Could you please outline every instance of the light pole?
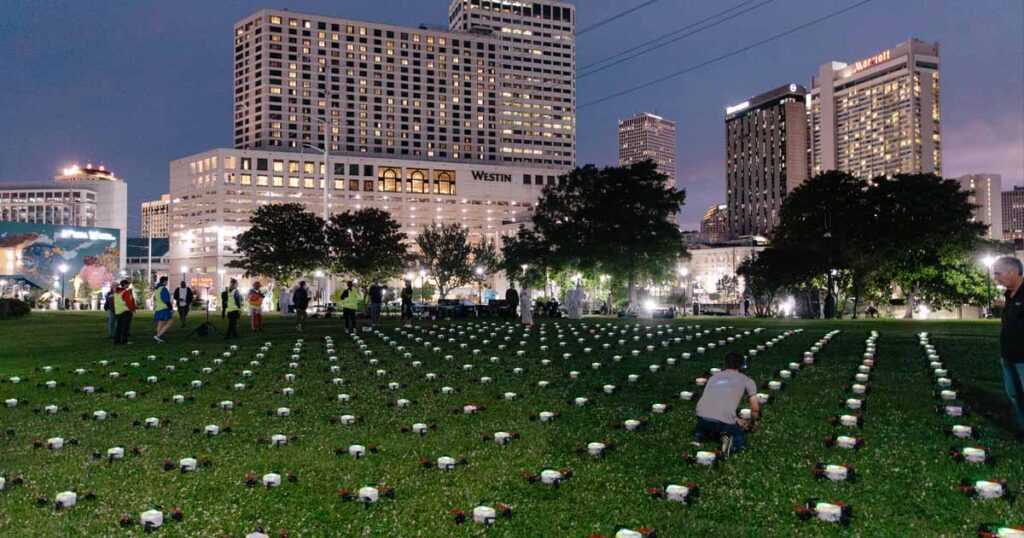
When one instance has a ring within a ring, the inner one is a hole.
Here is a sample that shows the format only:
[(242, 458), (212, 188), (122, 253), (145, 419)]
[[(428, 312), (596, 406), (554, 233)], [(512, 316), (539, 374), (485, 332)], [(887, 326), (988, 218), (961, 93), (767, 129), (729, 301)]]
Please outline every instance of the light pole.
[(993, 299), (992, 294), (992, 268), (996, 260), (996, 258), (991, 255), (987, 255), (982, 259), (982, 263), (986, 266), (987, 302), (985, 317), (987, 318), (991, 317), (992, 303)]
[(320, 270), (316, 270), (314, 274), (317, 279), (318, 279), (317, 283), (318, 289), (318, 306), (322, 305), (321, 304), (321, 298), (326, 302), (327, 299), (323, 297), (324, 290), (322, 286), (322, 282), (320, 281), (325, 275), (324, 271)]
[(189, 269), (190, 268), (186, 265), (181, 265), (180, 270), (182, 274), (182, 281), (185, 281), (187, 286), (188, 285), (187, 278), (187, 273)]
[(425, 269), (421, 268), (419, 271), (420, 280), (421, 296), (421, 302), (425, 302), (425, 280), (427, 272)]
[[(217, 272), (218, 277), (218, 281), (217, 294), (224, 289), (223, 282), (224, 275), (226, 274), (226, 269), (218, 269)], [(207, 297), (206, 301), (207, 307), (207, 311), (209, 311), (209, 306), (211, 302), (211, 297)], [(215, 293), (214, 296), (218, 296)]]
[(60, 280), (61, 286), (61, 299), (60, 310), (66, 309), (65, 300), (65, 276), (69, 268), (67, 264), (62, 264), (58, 267), (61, 274)]
[(689, 291), (689, 283), (687, 279), (689, 272), (689, 268), (685, 267), (680, 267), (678, 270), (679, 275), (684, 281), (683, 287), (684, 291), (683, 298), (684, 307), (683, 309), (685, 312), (686, 307), (689, 303), (688, 297)]
[[(303, 147), (323, 152), (323, 167), (322, 171), (323, 187), (322, 217), (326, 225), (329, 219), (329, 195), (328, 186), (329, 182), (328, 178), (329, 172), (329, 135), (331, 126), (336, 123), (332, 120), (330, 101), (330, 96), (326, 91), (317, 89), (316, 94), (324, 99), (324, 107), (326, 119), (322, 119), (311, 115), (308, 117), (323, 125), (323, 135), (322, 148), (318, 148), (310, 144), (303, 144)], [(328, 276), (324, 287), (328, 297), (330, 297), (330, 279)]]
[(474, 271), (477, 276), (478, 283), (479, 289), (479, 303), (483, 306), (483, 278), (484, 270), (482, 266), (477, 266)]

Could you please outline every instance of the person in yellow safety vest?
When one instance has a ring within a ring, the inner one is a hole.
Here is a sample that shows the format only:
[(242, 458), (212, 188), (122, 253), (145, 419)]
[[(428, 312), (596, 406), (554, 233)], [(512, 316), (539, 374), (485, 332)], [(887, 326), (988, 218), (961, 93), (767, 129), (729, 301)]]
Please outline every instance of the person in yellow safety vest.
[(261, 290), (261, 283), (257, 281), (253, 285), (248, 294), (248, 301), (250, 309), (251, 323), (251, 329), (255, 332), (262, 332), (262, 306), (265, 295)]
[(129, 344), (128, 340), (131, 322), (135, 307), (134, 296), (130, 288), (130, 282), (127, 280), (121, 280), (114, 292), (113, 299), (113, 304), (116, 321), (114, 344)]
[(225, 339), (235, 338), (239, 338), (237, 330), (237, 323), (240, 316), (242, 305), (242, 298), (238, 288), (238, 284), (236, 279), (232, 278), (229, 283), (229, 287), (224, 292), (225, 301), (224, 310), (227, 316), (228, 322), (228, 328), (225, 335)]
[(335, 292), (334, 302), (342, 308), (343, 317), (346, 329), (350, 329), (354, 330), (357, 328), (355, 315), (356, 311), (362, 309), (364, 299), (359, 289), (354, 286), (354, 281), (346, 281), (346, 288)]
[(153, 338), (160, 343), (164, 343), (163, 336), (173, 325), (173, 310), (171, 302), (171, 294), (167, 288), (168, 276), (162, 276), (159, 280), (157, 286), (154, 290), (153, 298), (154, 310), (154, 319), (157, 331)]

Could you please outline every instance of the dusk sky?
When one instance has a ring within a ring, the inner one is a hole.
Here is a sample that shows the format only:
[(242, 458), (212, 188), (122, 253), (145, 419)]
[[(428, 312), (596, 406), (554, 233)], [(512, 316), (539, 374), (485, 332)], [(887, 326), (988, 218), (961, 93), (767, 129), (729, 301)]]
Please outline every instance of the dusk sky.
[[(46, 180), (68, 163), (103, 163), (129, 182), (129, 232), (138, 233), (140, 203), (168, 190), (168, 161), (213, 147), (231, 147), (232, 65), (232, 23), (260, 8), (277, 8), (412, 26), (422, 23), (446, 27), (447, 0), (249, 0), (105, 1), (3, 0), (0, 25), (0, 182)], [(766, 3), (741, 16), (640, 57), (578, 80), (578, 164), (612, 165), (617, 161), (616, 120), (639, 111), (650, 111), (678, 122), (678, 183), (688, 194), (681, 221), (693, 228), (708, 205), (724, 202), (724, 107), (789, 82), (807, 85), (822, 63), (859, 60), (912, 37), (941, 43), (941, 93), (944, 176), (984, 172), (1002, 173), (1004, 189), (1024, 184), (1024, 1), (1015, 0), (875, 0), (829, 20), (659, 84), (591, 106), (587, 103), (744, 47), (862, 0), (761, 0)], [(700, 1), (661, 0), (577, 37), (577, 69), (697, 21), (745, 0)], [(644, 5), (646, 0), (576, 0), (578, 31), (631, 7)]]

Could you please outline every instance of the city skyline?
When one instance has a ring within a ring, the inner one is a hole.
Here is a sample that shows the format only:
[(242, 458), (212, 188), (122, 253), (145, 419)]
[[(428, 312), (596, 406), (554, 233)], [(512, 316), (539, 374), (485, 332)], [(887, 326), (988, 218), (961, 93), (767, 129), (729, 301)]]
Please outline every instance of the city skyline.
[[(659, 35), (713, 15), (724, 6), (660, 2), (586, 32), (587, 28), (624, 10), (620, 2), (594, 0), (578, 11), (577, 98), (578, 164), (613, 165), (617, 160), (616, 120), (642, 108), (678, 122), (678, 185), (689, 193), (680, 222), (693, 229), (708, 206), (725, 202), (724, 128), (720, 110), (751, 95), (790, 81), (807, 85), (819, 66), (829, 61), (854, 61), (914, 37), (943, 45), (943, 172), (946, 177), (985, 172), (1001, 174), (1005, 190), (1024, 183), (1024, 90), (1020, 81), (1024, 66), (1024, 6), (1013, 1), (978, 4), (906, 2), (895, 5), (872, 2), (788, 36), (669, 81), (591, 107), (587, 103), (737, 49), (856, 3), (851, 1), (820, 2), (812, 7), (786, 0), (776, 1), (634, 60), (588, 75), (588, 65)], [(0, 182), (41, 180), (69, 163), (92, 161), (117, 169), (129, 184), (129, 230), (139, 231), (139, 203), (168, 191), (168, 162), (211, 147), (231, 147), (231, 56), (225, 34), (235, 23), (260, 8), (283, 8), (334, 16), (412, 26), (422, 23), (444, 27), (445, 1), (340, 4), (307, 0), (278, 4), (243, 2), (228, 5), (191, 3), (134, 5), (127, 8), (59, 2), (41, 7), (15, 4), (7, 9), (9, 31), (0, 37), (0, 50), (11, 51), (7, 67), (15, 74), (0, 92), (0, 101), (21, 103), (0, 111), (5, 152), (0, 153)], [(43, 27), (63, 24), (77, 29), (76, 39), (58, 43), (40, 39)], [(123, 31), (105, 32), (114, 25)]]

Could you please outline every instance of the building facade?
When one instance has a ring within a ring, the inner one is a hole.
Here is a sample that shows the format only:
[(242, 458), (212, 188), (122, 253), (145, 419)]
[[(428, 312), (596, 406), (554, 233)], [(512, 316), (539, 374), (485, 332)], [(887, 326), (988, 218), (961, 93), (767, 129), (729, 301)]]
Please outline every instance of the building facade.
[(727, 240), (729, 235), (729, 228), (728, 209), (725, 204), (711, 206), (705, 213), (699, 226), (703, 243), (714, 244), (721, 243)]
[[(51, 182), (39, 183), (20, 183), (0, 184), (0, 221), (105, 228), (118, 230), (119, 241), (127, 235), (127, 183), (102, 165), (87, 164), (84, 168), (76, 164), (65, 168)], [(123, 267), (125, 263), (124, 253), (122, 248), (118, 267)]]
[(165, 238), (169, 237), (170, 224), (169, 209), (169, 203), (170, 199), (168, 194), (163, 194), (159, 200), (146, 201), (141, 204), (141, 234), (143, 238)]
[[(378, 158), (336, 156), (329, 160), (327, 189), (330, 214), (373, 207), (388, 211), (412, 241), (422, 227), (437, 223), (458, 223), (468, 228), (475, 241), (483, 236), (496, 239), (511, 232), (528, 220), (544, 186), (557, 183), (559, 176), (551, 169)], [(319, 216), (323, 209), (324, 194), (321, 155), (282, 152), (217, 149), (172, 161), (170, 165), (171, 267), (187, 266), (194, 278), (212, 279), (234, 258), (235, 237), (249, 227), (249, 217), (255, 209), (266, 204), (292, 202), (302, 203)]]
[(977, 206), (974, 212), (973, 221), (984, 223), (987, 227), (986, 238), (1001, 241), (1003, 237), (1002, 199), (1001, 176), (997, 174), (971, 174), (962, 176), (958, 179), (961, 189), (970, 193), (969, 202)]
[(495, 164), (522, 164), (528, 167), (571, 168), (575, 162), (575, 90), (574, 5), (550, 1), (517, 2), (484, 0), (451, 0), (448, 28), (408, 27), (277, 10), (261, 10), (239, 21), (234, 28), (234, 145), (238, 149), (302, 152), (305, 145), (321, 146), (326, 130), (328, 150), (333, 154)]
[(647, 160), (653, 160), (657, 165), (658, 170), (668, 176), (667, 183), (675, 189), (676, 183), (676, 126), (674, 122), (649, 113), (639, 113), (632, 117), (618, 120), (619, 166), (627, 166)]
[[(766, 248), (763, 244), (747, 244), (743, 245), (734, 243), (718, 246), (696, 246), (689, 251), (691, 257), (683, 266), (689, 269), (686, 279), (692, 297), (700, 302), (710, 302), (712, 294), (719, 294), (723, 291), (718, 284), (723, 283), (723, 277), (736, 278), (736, 288), (732, 291), (735, 295), (729, 299), (737, 301), (743, 296), (745, 289), (743, 279), (737, 275), (737, 270), (744, 261), (755, 256)], [(726, 299), (719, 296), (719, 300)]]
[(811, 175), (830, 170), (842, 170), (863, 178), (902, 173), (932, 173), (942, 175), (939, 44), (910, 39), (905, 42), (874, 55), (849, 64), (833, 61), (820, 67), (818, 77), (813, 78), (808, 102), (811, 148)]
[(790, 84), (772, 90), (726, 109), (726, 183), (729, 236), (733, 238), (750, 235), (769, 235), (778, 222), (783, 198), (808, 178), (807, 156), (808, 136), (805, 103), (807, 92), (803, 86)]
[(1024, 187), (1018, 186), (1014, 186), (1011, 191), (1005, 191), (1001, 193), (1002, 213), (1003, 241), (1018, 243), (1024, 242)]

